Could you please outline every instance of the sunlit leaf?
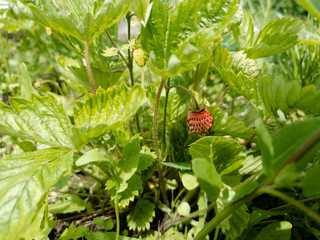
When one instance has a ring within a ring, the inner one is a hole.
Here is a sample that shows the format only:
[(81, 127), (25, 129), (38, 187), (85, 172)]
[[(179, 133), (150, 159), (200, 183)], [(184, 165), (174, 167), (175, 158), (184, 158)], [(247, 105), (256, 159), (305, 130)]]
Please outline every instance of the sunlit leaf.
[(127, 217), (128, 226), (130, 230), (134, 230), (142, 231), (149, 230), (150, 228), (150, 224), (152, 221), (155, 215), (155, 208), (154, 203), (153, 203), (146, 199), (140, 199), (131, 210)]
[(100, 88), (97, 91), (96, 95), (90, 94), (86, 94), (84, 102), (76, 102), (76, 107), (74, 107), (74, 112), (75, 128), (73, 128), (73, 139), (77, 148), (79, 148), (88, 142), (90, 138), (95, 138), (111, 130), (116, 128), (129, 121), (133, 115), (137, 112), (139, 108), (145, 100), (145, 92), (139, 84), (130, 89), (123, 84), (121, 84), (119, 88), (115, 87), (108, 88), (107, 90)]
[(194, 158), (204, 158), (208, 160), (213, 163), (217, 170), (221, 175), (227, 174), (240, 168), (244, 159), (244, 155), (241, 155), (242, 150), (242, 146), (238, 142), (234, 140), (229, 138), (208, 136), (202, 138), (190, 145), (189, 151), (193, 159)]
[(73, 146), (69, 137), (71, 134), (71, 123), (62, 105), (58, 103), (58, 102), (53, 95), (49, 95), (46, 97), (40, 97), (35, 95), (31, 95), (31, 102), (20, 98), (10, 98), (11, 107), (0, 102), (0, 133), (5, 134), (23, 139), (31, 140), (54, 147), (65, 147), (72, 148)]
[(220, 190), (222, 186), (222, 182), (219, 174), (216, 169), (214, 165), (204, 158), (196, 158), (192, 160), (192, 168), (199, 183), (201, 189), (205, 191), (207, 194), (208, 199), (211, 201), (215, 201), (218, 197)]
[(259, 58), (266, 57), (278, 54), (284, 52), (298, 43), (298, 32), (302, 29), (303, 23), (297, 19), (292, 19), (287, 17), (285, 18), (278, 19), (270, 22), (260, 31), (257, 37), (252, 45), (245, 48), (246, 53), (249, 58), (255, 58), (253, 59)]
[(156, 0), (153, 4), (150, 16), (146, 25), (141, 28), (141, 44), (143, 49), (149, 53), (151, 62), (150, 66), (153, 71), (159, 75), (169, 77), (185, 71), (191, 69), (199, 63), (209, 57), (210, 51), (208, 51), (209, 45), (215, 40), (219, 39), (228, 24), (232, 22), (233, 15), (238, 11), (237, 1), (229, 0), (212, 0), (208, 1), (200, 0), (195, 0), (181, 1), (170, 11), (168, 5), (164, 1)]
[(88, 42), (88, 45), (103, 31), (117, 22), (130, 8), (135, 1), (124, 0), (90, 1), (73, 0), (59, 1), (46, 1), (42, 0), (32, 1), (24, 0), (22, 1), (31, 11), (31, 15), (34, 20), (43, 25), (49, 27), (54, 31), (58, 31), (65, 34), (71, 35), (79, 40)]
[(72, 153), (66, 150), (54, 149), (46, 149), (33, 152), (9, 156), (5, 159), (1, 160), (0, 165), (0, 182), (1, 186), (0, 193), (0, 238), (6, 240), (17, 239), (22, 236), (29, 226), (36, 218), (44, 203), (45, 197), (51, 187), (57, 183), (62, 177), (71, 171), (72, 161)]
[(274, 152), (274, 147), (272, 141), (271, 135), (269, 134), (267, 130), (264, 126), (262, 122), (263, 121), (258, 121), (256, 126), (257, 132), (259, 139), (258, 141), (260, 146), (262, 157), (263, 170), (266, 175), (268, 175), (272, 174), (272, 161), (275, 153)]

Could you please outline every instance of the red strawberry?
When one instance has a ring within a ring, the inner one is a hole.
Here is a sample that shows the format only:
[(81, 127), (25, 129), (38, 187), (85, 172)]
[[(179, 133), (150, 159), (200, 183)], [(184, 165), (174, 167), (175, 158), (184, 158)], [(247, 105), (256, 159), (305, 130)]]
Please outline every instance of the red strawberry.
[(187, 120), (186, 120), (188, 128), (189, 128), (190, 132), (203, 136), (208, 134), (209, 131), (213, 125), (213, 117), (210, 111), (205, 108), (204, 108), (199, 111), (191, 111), (188, 113)]

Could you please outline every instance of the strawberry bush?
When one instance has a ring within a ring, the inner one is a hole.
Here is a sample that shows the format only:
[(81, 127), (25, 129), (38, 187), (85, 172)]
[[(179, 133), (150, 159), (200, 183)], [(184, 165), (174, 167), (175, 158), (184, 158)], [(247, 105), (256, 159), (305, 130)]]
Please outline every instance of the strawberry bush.
[(316, 0), (278, 1), (230, 0), (149, 0), (77, 0), (55, 1), (31, 0), (12, 0), (1, 9), (0, 90), (2, 101), (0, 105), (0, 155), (0, 240), (21, 239), (178, 239), (231, 239), (320, 239), (320, 159), (320, 77), (319, 73), (320, 51), (320, 6)]

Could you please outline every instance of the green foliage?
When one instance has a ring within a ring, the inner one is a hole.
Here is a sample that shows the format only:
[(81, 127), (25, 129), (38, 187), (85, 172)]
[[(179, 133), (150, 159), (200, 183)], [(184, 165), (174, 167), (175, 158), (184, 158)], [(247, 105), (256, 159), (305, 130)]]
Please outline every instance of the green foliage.
[(150, 223), (153, 219), (155, 215), (154, 207), (155, 209), (155, 207), (153, 203), (146, 199), (140, 199), (135, 205), (127, 216), (128, 226), (130, 230), (135, 230), (142, 231), (149, 230), (150, 228)]
[(12, 136), (18, 137), (22, 139), (31, 140), (54, 147), (61, 147), (74, 148), (70, 138), (71, 132), (71, 123), (61, 104), (60, 105), (53, 95), (49, 95), (46, 97), (40, 97), (32, 94), (30, 102), (21, 98), (11, 98), (10, 102), (11, 106), (5, 105), (4, 103), (0, 103), (0, 132)]
[(199, 1), (191, 0), (179, 2), (174, 8), (174, 10), (169, 10), (169, 6), (164, 1), (156, 0), (153, 4), (150, 16), (146, 25), (141, 28), (141, 44), (143, 49), (149, 53), (151, 62), (150, 66), (153, 71), (162, 76), (169, 77), (191, 69), (199, 63), (207, 59), (209, 55), (208, 48), (213, 41), (219, 39), (224, 29), (231, 21), (233, 16), (238, 9), (237, 1), (228, 1), (224, 0), (214, 1)]
[(262, 229), (262, 231), (257, 235), (255, 239), (257, 240), (261, 240), (276, 239), (274, 238), (281, 240), (289, 240), (291, 236), (291, 233), (292, 225), (290, 222), (286, 221), (281, 221), (283, 222), (278, 222), (269, 224), (269, 225)]
[(145, 100), (145, 92), (140, 85), (135, 85), (131, 90), (123, 84), (121, 84), (120, 88), (112, 87), (106, 90), (99, 88), (96, 95), (91, 94), (87, 94), (84, 102), (77, 101), (74, 110), (74, 114), (75, 128), (73, 128), (73, 135), (76, 142), (75, 144), (77, 148), (79, 148), (86, 144), (90, 139), (98, 137), (110, 130), (116, 128), (129, 121), (132, 116), (136, 113)]
[(314, 0), (296, 0), (296, 2), (297, 2), (301, 5), (309, 12), (315, 16), (319, 21), (320, 19), (320, 5), (318, 1)]
[(228, 174), (236, 170), (240, 167), (243, 160), (245, 156), (241, 155), (242, 147), (234, 140), (229, 138), (219, 137), (215, 137), (211, 136), (209, 137), (204, 137), (193, 143), (190, 147), (189, 151), (193, 159), (194, 158), (204, 158), (208, 160), (213, 163), (220, 175)]
[(315, 85), (309, 85), (302, 87), (298, 81), (294, 81), (286, 82), (280, 78), (266, 78), (262, 80), (261, 79), (259, 89), (266, 111), (270, 114), (277, 115), (277, 110), (281, 110), (287, 114), (291, 109), (299, 109), (307, 113), (312, 113), (319, 114), (320, 108), (319, 102), (320, 100), (320, 92), (316, 90)]
[(285, 18), (274, 20), (268, 23), (259, 33), (252, 45), (250, 45), (244, 48), (246, 53), (248, 57), (253, 59), (275, 55), (285, 51), (289, 49), (298, 43), (298, 32), (302, 29), (303, 23), (297, 19)]
[(106, 184), (106, 188), (109, 192), (112, 199), (118, 201), (119, 206), (126, 207), (129, 203), (129, 202), (134, 200), (134, 196), (138, 195), (138, 191), (141, 187), (142, 183), (140, 176), (136, 172), (138, 168), (140, 152), (139, 141), (138, 139), (134, 139), (124, 148), (123, 153), (121, 158), (111, 169), (112, 178), (109, 179)]
[(89, 44), (103, 31), (117, 22), (130, 8), (134, 1), (120, 1), (114, 2), (113, 0), (103, 1), (87, 1), (73, 0), (53, 2), (48, 2), (40, 0), (38, 1), (31, 1), (25, 0), (22, 1), (31, 11), (33, 19), (43, 25), (51, 28), (54, 30), (74, 37), (81, 41), (85, 41)]
[(72, 194), (65, 196), (65, 199), (59, 200), (52, 204), (50, 204), (48, 208), (49, 212), (54, 214), (61, 213), (67, 213), (80, 212), (82, 211), (86, 208), (85, 203), (83, 200), (83, 199), (76, 195)]
[(43, 211), (43, 205), (49, 190), (55, 184), (65, 175), (71, 171), (72, 163), (72, 152), (61, 149), (47, 149), (23, 154), (9, 156), (5, 159), (1, 160), (0, 171), (1, 175), (0, 180), (2, 187), (0, 191), (0, 199), (1, 203), (0, 211), (1, 215), (0, 228), (0, 235), (2, 239), (16, 239), (24, 235), (27, 230), (29, 225), (36, 221), (39, 216), (39, 211)]
[(320, 171), (320, 167), (319, 162), (313, 165), (312, 168), (307, 170), (306, 176), (303, 181), (303, 191), (304, 195), (308, 197), (316, 195), (320, 193), (320, 189), (318, 183), (317, 185), (317, 181), (319, 177)]
[[(0, 100), (0, 154), (5, 157), (0, 160), (0, 239), (165, 239), (290, 239), (291, 235), (308, 239), (319, 238), (318, 225), (320, 221), (318, 200), (320, 192), (318, 185), (320, 137), (320, 76), (317, 71), (320, 57), (319, 38), (319, 4), (312, 0), (298, 1), (310, 14), (293, 1), (225, 0), (139, 0), (135, 1), (113, 0), (72, 0), (62, 1), (26, 0), (20, 1), (11, 0), (7, 9), (0, 8)], [(196, 101), (213, 114), (213, 125), (207, 136), (197, 136), (188, 130), (186, 119), (190, 106)], [(142, 56), (149, 56), (149, 62), (141, 67), (134, 63), (135, 49), (140, 49)]]
[[(249, 220), (249, 214), (248, 214), (246, 205), (243, 205), (235, 211), (228, 217), (221, 222), (221, 226), (222, 232), (226, 235), (226, 239), (238, 239), (238, 238), (247, 227)], [(234, 194), (234, 193), (230, 188), (226, 187), (224, 187), (221, 191), (219, 198), (217, 200), (217, 207), (218, 211), (221, 211), (229, 202), (232, 198)]]
[(192, 162), (192, 168), (194, 173), (201, 188), (206, 192), (207, 196), (210, 201), (215, 201), (218, 197), (220, 190), (222, 186), (222, 182), (219, 174), (216, 169), (214, 165), (204, 158), (194, 158)]

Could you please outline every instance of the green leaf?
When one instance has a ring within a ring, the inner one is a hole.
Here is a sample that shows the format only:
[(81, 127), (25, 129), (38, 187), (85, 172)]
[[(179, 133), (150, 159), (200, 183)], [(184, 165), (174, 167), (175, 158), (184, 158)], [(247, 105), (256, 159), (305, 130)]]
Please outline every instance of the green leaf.
[(82, 211), (86, 209), (85, 202), (78, 196), (74, 194), (69, 194), (64, 198), (66, 199), (58, 200), (52, 204), (49, 204), (48, 211), (54, 214), (61, 213), (65, 214), (68, 213), (78, 212)]
[(239, 48), (242, 48), (248, 45), (249, 46), (251, 46), (253, 42), (254, 36), (254, 28), (252, 20), (252, 16), (251, 14), (246, 12), (247, 11), (243, 11), (243, 17), (241, 22), (240, 25), (233, 29), (233, 35)]
[(54, 185), (65, 175), (70, 173), (72, 165), (72, 152), (61, 149), (46, 149), (33, 152), (9, 156), (5, 159), (1, 160), (0, 165), (0, 182), (1, 186), (0, 193), (0, 238), (4, 240), (18, 239), (27, 231), (30, 224), (37, 220), (36, 217), (41, 210), (46, 196), (50, 188)]
[(256, 125), (257, 133), (257, 134), (259, 138), (258, 142), (261, 149), (262, 157), (262, 161), (263, 169), (264, 173), (268, 176), (273, 173), (272, 172), (272, 161), (275, 155), (274, 147), (272, 141), (272, 139), (266, 128), (264, 126), (261, 120), (257, 122), (257, 127)]
[(72, 0), (48, 2), (43, 0), (35, 1), (24, 0), (20, 1), (27, 6), (31, 11), (31, 15), (34, 20), (43, 25), (49, 27), (54, 31), (57, 31), (74, 37), (81, 41), (85, 41), (89, 44), (102, 32), (107, 28), (118, 22), (121, 17), (126, 14), (134, 2), (131, 0), (120, 0), (116, 1), (112, 0), (102, 1), (90, 1)]
[(261, 79), (259, 85), (259, 91), (268, 114), (272, 114), (277, 117), (278, 116), (277, 111), (279, 109), (286, 113), (287, 113), (294, 108), (300, 109), (306, 113), (316, 114), (320, 114), (320, 91), (317, 91), (315, 85), (309, 85), (302, 87), (298, 81), (293, 81), (285, 82), (285, 80), (281, 78), (270, 78), (266, 77)]
[[(320, 118), (311, 118), (306, 120), (292, 123), (284, 127), (272, 135), (272, 141), (274, 148), (274, 157), (272, 166), (274, 171), (305, 141), (313, 134), (316, 132), (320, 125)], [(297, 170), (300, 170), (304, 168), (307, 162), (313, 161), (316, 156), (316, 151), (320, 148), (320, 144), (318, 143), (303, 156), (299, 160), (295, 165)]]
[[(248, 210), (246, 205), (243, 205), (237, 209), (230, 215), (221, 222), (221, 229), (224, 234), (225, 234), (227, 240), (228, 239), (233, 240), (238, 239), (238, 238), (247, 227), (249, 221), (249, 217)], [(217, 206), (218, 212), (222, 211), (223, 209), (229, 205), (231, 200), (234, 196), (234, 192), (230, 187), (226, 186), (221, 190), (218, 200), (217, 198)]]
[(139, 159), (139, 163), (137, 169), (137, 171), (142, 171), (147, 169), (154, 164), (156, 158), (155, 153), (150, 151), (150, 150), (143, 150), (140, 152)]
[(110, 217), (108, 220), (104, 220), (102, 217), (97, 217), (93, 219), (94, 223), (95, 224), (99, 226), (103, 226), (104, 227), (106, 231), (111, 230), (114, 226), (112, 219)]
[(286, 221), (284, 221), (280, 222), (272, 223), (263, 228), (256, 237), (255, 240), (275, 240), (273, 239), (282, 240), (290, 240), (291, 234), (292, 225), (291, 223)]
[(251, 174), (258, 172), (262, 170), (262, 164), (261, 155), (259, 155), (255, 157), (252, 155), (247, 155), (245, 159), (242, 163), (242, 167), (239, 169), (239, 173), (242, 175)]
[(316, 0), (297, 0), (295, 1), (299, 4), (309, 12), (312, 14), (320, 21), (320, 2)]
[(126, 183), (127, 183), (127, 188), (123, 191), (119, 193), (117, 193), (117, 180), (113, 177), (107, 181), (106, 188), (111, 196), (111, 199), (114, 201), (118, 196), (118, 203), (119, 207), (123, 208), (127, 207), (130, 203), (132, 201), (134, 201), (135, 196), (139, 195), (139, 190), (142, 189), (142, 181), (139, 175), (138, 174), (134, 174)]
[(236, 141), (232, 139), (228, 138), (221, 137), (207, 136), (209, 137), (204, 137), (191, 144), (189, 151), (193, 159), (194, 158), (204, 158), (212, 162), (221, 176), (227, 174), (231, 173), (231, 172), (236, 170), (241, 167), (244, 157), (245, 156), (241, 155), (242, 150), (242, 146)]
[(191, 170), (191, 168), (190, 163), (184, 162), (178, 162), (174, 163), (166, 162), (161, 162), (162, 165), (169, 167), (175, 168), (181, 170), (179, 171), (184, 170)]
[(184, 187), (189, 191), (195, 189), (199, 185), (197, 181), (196, 176), (189, 174), (186, 173), (181, 176), (181, 180)]
[(79, 238), (83, 238), (89, 231), (89, 227), (86, 227), (81, 225), (79, 226), (75, 229), (74, 222), (72, 222), (70, 226), (64, 230), (62, 234), (59, 239), (60, 240), (67, 240), (71, 239), (76, 240)]
[(179, 230), (174, 227), (170, 227), (172, 228), (169, 228), (163, 236), (162, 239), (165, 240), (173, 240), (171, 239), (178, 240), (186, 240), (186, 237), (180, 232), (179, 231)]
[(242, 198), (256, 190), (258, 188), (259, 184), (257, 181), (252, 181), (242, 186), (236, 193), (230, 202), (234, 202)]
[(151, 62), (150, 66), (153, 71), (161, 76), (170, 77), (191, 69), (199, 63), (205, 60), (209, 57), (210, 53), (208, 50), (210, 44), (215, 40), (219, 39), (221, 35), (226, 28), (232, 21), (233, 16), (237, 13), (238, 9), (237, 1), (221, 0), (212, 0), (208, 1), (202, 0), (195, 0), (181, 1), (171, 10), (164, 1), (156, 0), (153, 4), (150, 16), (146, 25), (141, 28), (141, 44), (143, 49), (149, 53)]
[(95, 95), (89, 93), (85, 97), (85, 102), (76, 101), (76, 107), (73, 108), (74, 114), (75, 128), (73, 128), (73, 139), (77, 148), (80, 148), (88, 142), (91, 138), (95, 138), (128, 122), (131, 118), (138, 110), (145, 100), (145, 92), (139, 84), (130, 89), (123, 84), (121, 84), (119, 88), (115, 87), (111, 87), (106, 90), (99, 88)]
[(192, 168), (199, 183), (201, 189), (203, 189), (207, 194), (207, 196), (210, 201), (214, 201), (218, 198), (220, 190), (222, 186), (222, 182), (219, 174), (216, 169), (214, 165), (204, 158), (196, 158), (192, 160)]
[(20, 77), (21, 89), (21, 97), (25, 99), (30, 101), (31, 100), (32, 86), (32, 80), (29, 75), (28, 72), (27, 68), (24, 62), (21, 66), (21, 73)]
[(243, 96), (260, 112), (262, 111), (262, 102), (258, 90), (258, 79), (261, 71), (258, 64), (255, 60), (247, 58), (247, 54), (241, 51), (232, 56), (230, 52), (220, 44), (215, 47), (213, 58), (213, 63), (215, 68), (217, 72), (220, 76), (230, 87)]
[(245, 139), (249, 139), (254, 135), (255, 131), (253, 128), (249, 128), (244, 122), (237, 120), (234, 116), (230, 115), (229, 116), (227, 112), (222, 112), (217, 105), (212, 105), (214, 106), (209, 106), (207, 107), (210, 112), (211, 112), (214, 118), (213, 126), (211, 130), (212, 131), (217, 135), (229, 135), (233, 137), (237, 137)]
[(146, 199), (140, 199), (136, 204), (131, 210), (127, 217), (127, 221), (129, 229), (134, 231), (139, 230), (137, 231), (142, 231), (149, 230), (150, 228), (150, 224), (155, 216), (155, 204)]
[(75, 161), (76, 166), (82, 166), (92, 162), (97, 162), (108, 161), (106, 152), (103, 151), (103, 150), (96, 148), (98, 149), (93, 149), (87, 152)]
[(35, 95), (31, 95), (31, 102), (20, 98), (11, 98), (10, 100), (11, 106), (5, 105), (4, 103), (0, 103), (0, 133), (23, 139), (31, 140), (54, 147), (62, 147), (73, 148), (72, 141), (68, 138), (71, 134), (71, 123), (61, 104), (60, 105), (53, 95), (49, 95), (45, 97), (40, 97)]
[(140, 151), (140, 143), (139, 139), (135, 139), (132, 141), (123, 149), (122, 156), (118, 164), (119, 171), (117, 175), (121, 180), (121, 182), (119, 186), (118, 187), (117, 191), (120, 192), (124, 191), (127, 187), (126, 181), (131, 178), (138, 168)]
[(301, 20), (286, 17), (271, 21), (260, 31), (257, 37), (252, 45), (245, 48), (248, 57), (253, 59), (271, 56), (284, 52), (298, 43), (298, 34), (302, 28), (303, 24)]
[(257, 224), (263, 220), (270, 218), (272, 216), (284, 215), (283, 214), (283, 212), (279, 211), (272, 211), (261, 209), (256, 209), (258, 210), (254, 210), (250, 215), (249, 226), (251, 226), (251, 227)]
[(188, 202), (182, 202), (181, 204), (177, 206), (177, 212), (182, 216), (188, 216), (190, 214), (191, 208)]
[(306, 197), (310, 197), (315, 195), (320, 194), (319, 178), (320, 174), (320, 166), (319, 162), (316, 162), (306, 173), (306, 175), (302, 182), (303, 184), (302, 189), (303, 187), (303, 193)]

